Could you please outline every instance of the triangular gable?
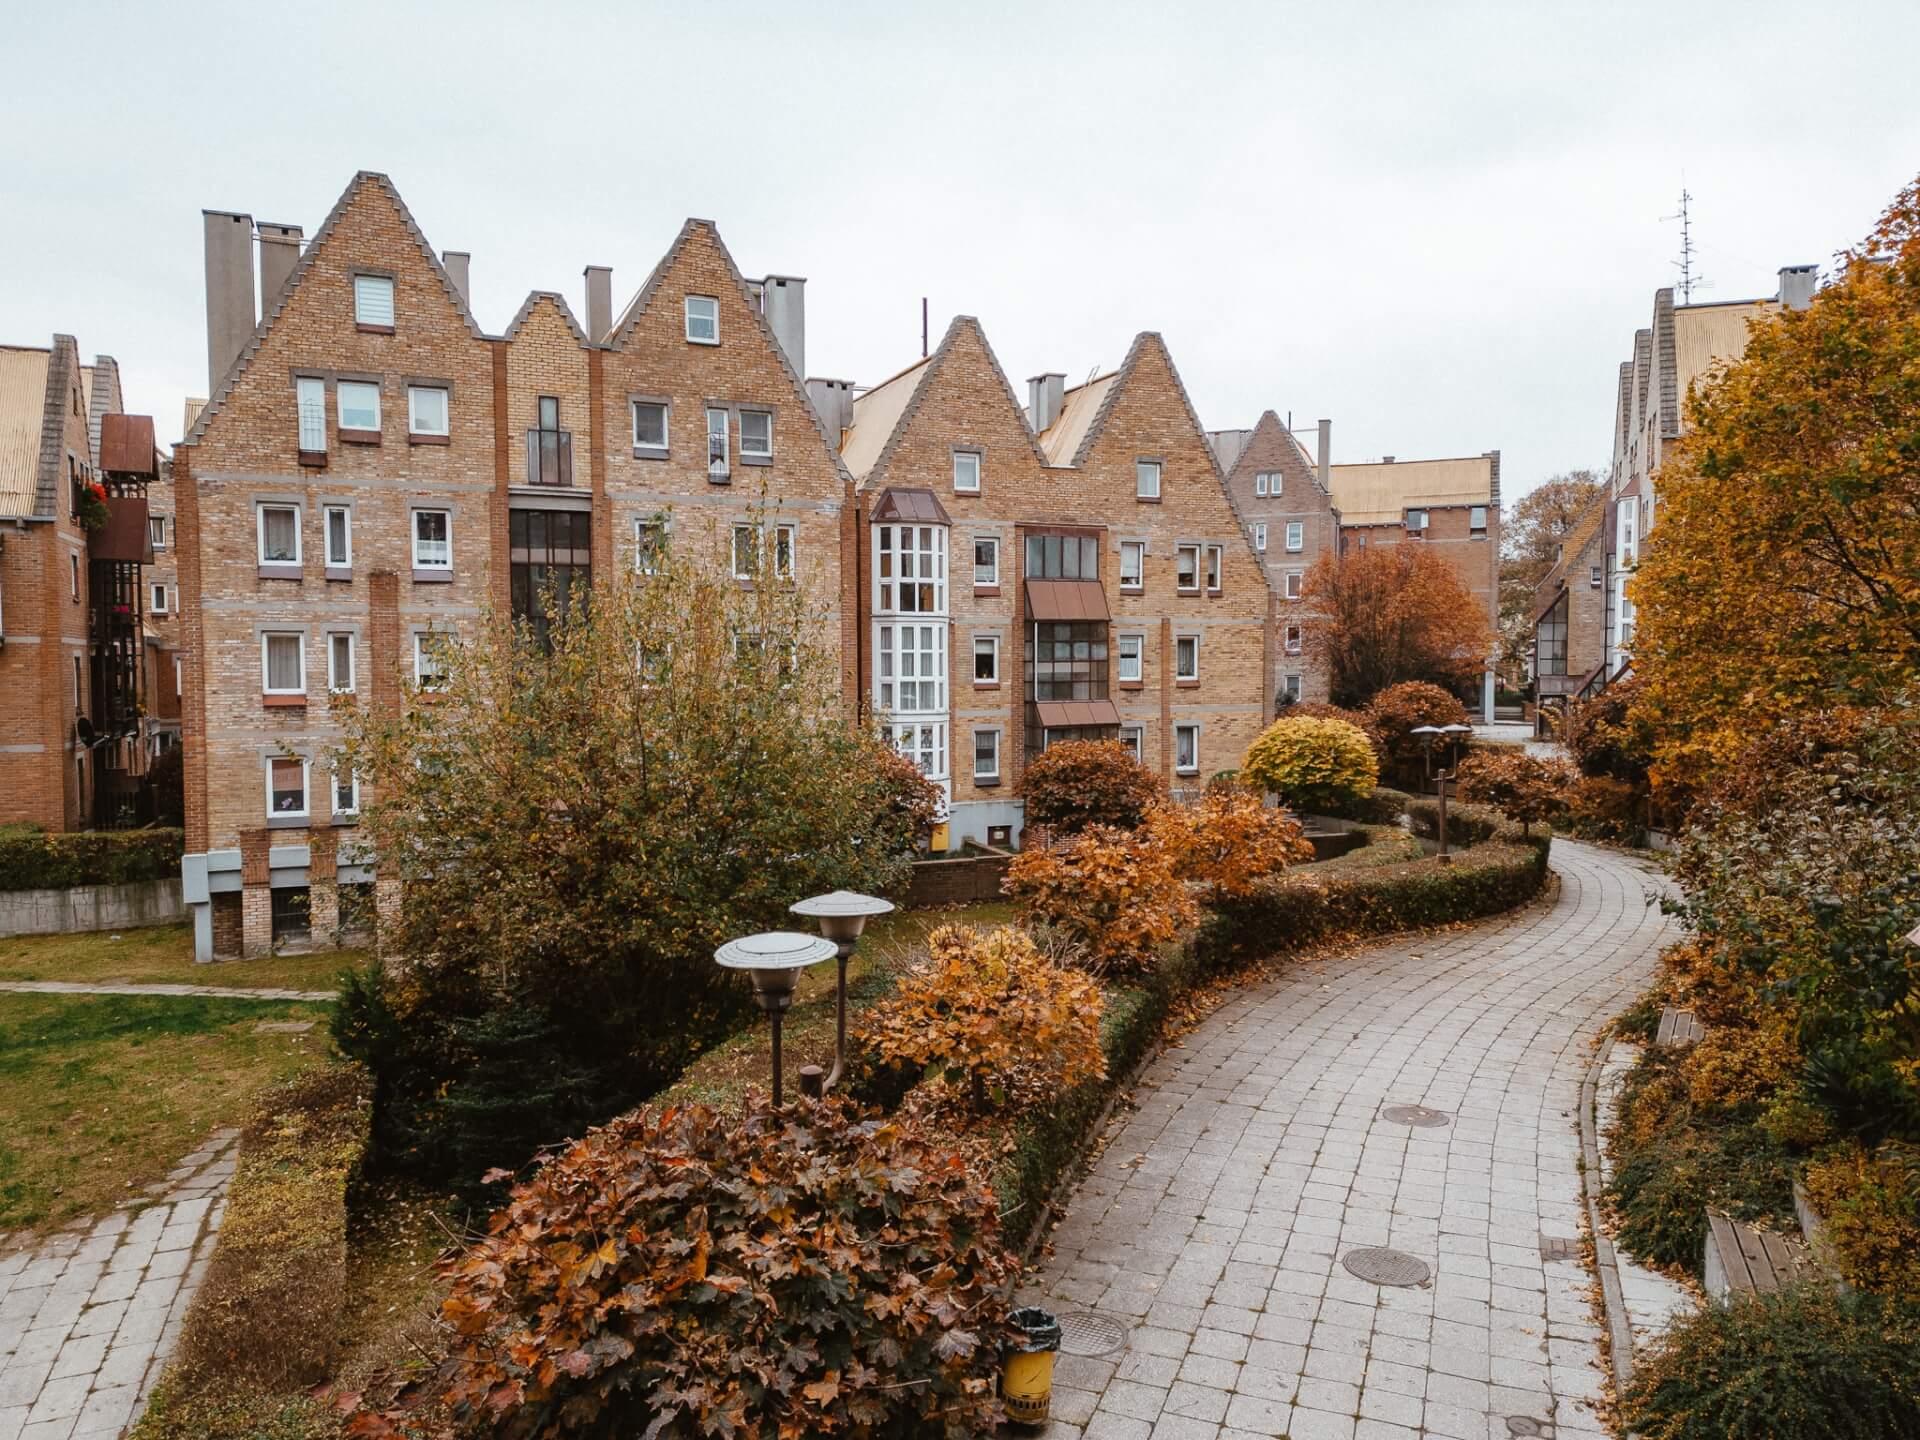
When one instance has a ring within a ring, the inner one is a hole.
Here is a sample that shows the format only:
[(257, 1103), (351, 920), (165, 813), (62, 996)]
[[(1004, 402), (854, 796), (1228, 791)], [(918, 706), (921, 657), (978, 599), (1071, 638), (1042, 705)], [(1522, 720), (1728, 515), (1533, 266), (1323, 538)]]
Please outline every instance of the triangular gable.
[(557, 292), (535, 290), (529, 293), (500, 338), (510, 342), (514, 340), (542, 301), (551, 302), (569, 331), (583, 348), (593, 348), (592, 343), (571, 311), (565, 298)]
[(1274, 409), (1265, 410), (1248, 433), (1248, 441), (1242, 448), (1233, 465), (1226, 473), (1229, 480), (1239, 477), (1243, 471), (1261, 471), (1275, 468), (1271, 463), (1254, 459), (1257, 442), (1262, 439), (1275, 440), (1291, 465), (1282, 465), (1289, 481), (1311, 483), (1317, 492), (1330, 500), (1327, 491), (1320, 486), (1317, 468), (1306, 457), (1296, 438), (1282, 423)]
[(358, 201), (363, 191), (371, 186), (388, 199), (414, 241), (433, 275), (437, 278), (454, 311), (477, 341), (488, 338), (477, 324), (466, 301), (452, 281), (388, 176), (377, 172), (361, 171), (354, 177), (303, 251), (272, 303), (228, 369), (182, 443), (197, 443), (213, 418), (220, 413), (240, 378), (247, 372), (255, 356), (339, 224)]

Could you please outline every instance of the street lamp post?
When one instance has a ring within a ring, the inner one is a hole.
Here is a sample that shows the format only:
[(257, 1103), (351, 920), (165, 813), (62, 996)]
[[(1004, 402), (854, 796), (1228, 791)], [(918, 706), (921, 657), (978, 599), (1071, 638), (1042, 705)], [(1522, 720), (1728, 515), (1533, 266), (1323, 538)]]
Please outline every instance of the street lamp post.
[(818, 920), (823, 937), (834, 944), (838, 970), (835, 1059), (830, 1073), (822, 1077), (817, 1066), (807, 1066), (800, 1072), (801, 1091), (819, 1098), (840, 1081), (845, 1071), (848, 966), (867, 920), (890, 912), (896, 907), (886, 899), (840, 890), (807, 898), (790, 906), (791, 913)]
[(772, 1087), (775, 1106), (782, 1102), (782, 1021), (789, 1006), (800, 970), (834, 955), (837, 947), (829, 940), (794, 932), (775, 931), (751, 935), (727, 942), (715, 952), (715, 959), (722, 967), (750, 972), (758, 1005), (769, 1015), (772, 1034)]
[[(1448, 848), (1447, 819), (1448, 786), (1453, 778), (1452, 746), (1462, 737), (1472, 734), (1470, 725), (1450, 724), (1445, 726), (1416, 726), (1408, 733), (1422, 736), (1425, 741), (1429, 769), (1436, 781), (1438, 808), (1438, 849), (1435, 857), (1438, 864), (1449, 865), (1452, 858)], [(1431, 771), (1433, 748), (1443, 740), (1449, 745), (1448, 765), (1437, 772)]]

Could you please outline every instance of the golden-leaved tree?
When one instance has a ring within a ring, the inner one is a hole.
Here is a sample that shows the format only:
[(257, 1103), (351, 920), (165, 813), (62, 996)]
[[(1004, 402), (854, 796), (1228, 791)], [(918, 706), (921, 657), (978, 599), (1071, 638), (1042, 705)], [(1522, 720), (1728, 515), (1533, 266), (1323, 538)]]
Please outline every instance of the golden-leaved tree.
[(1659, 474), (1659, 523), (1630, 590), (1638, 609), (1636, 661), (1649, 681), (1644, 704), (1657, 729), (1662, 770), (1675, 779), (1730, 763), (1750, 736), (1770, 723), (1839, 702), (1884, 705), (1920, 674), (1920, 181), (1902, 192), (1861, 246), (1841, 254), (1839, 274), (1803, 311), (1785, 311), (1753, 324), (1745, 355), (1689, 398), (1690, 433)]

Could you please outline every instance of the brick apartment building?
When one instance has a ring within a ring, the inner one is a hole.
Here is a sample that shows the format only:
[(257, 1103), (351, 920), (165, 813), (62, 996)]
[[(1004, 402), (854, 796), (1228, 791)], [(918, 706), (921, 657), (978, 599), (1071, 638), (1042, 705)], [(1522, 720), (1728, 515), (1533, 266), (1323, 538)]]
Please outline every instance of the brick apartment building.
[(1601, 671), (1606, 607), (1605, 555), (1608, 502), (1602, 496), (1578, 516), (1560, 542), (1556, 563), (1535, 588), (1532, 600), (1534, 631), (1532, 671), (1542, 712), (1556, 709), (1592, 684)]
[[(148, 553), (147, 493), (160, 473), (150, 418), (123, 414), (118, 364), (108, 355), (84, 365), (73, 337), (56, 334), (48, 347), (0, 346), (0, 823), (28, 822), (52, 831), (134, 824), (150, 818), (151, 799), (141, 782), (152, 745), (141, 580)], [(87, 489), (98, 483), (107, 493), (107, 519), (91, 532), (82, 521)]]
[(1197, 791), (1214, 771), (1236, 767), (1270, 709), (1267, 625), (1272, 595), (1198, 419), (1160, 336), (1139, 334), (1119, 368), (1069, 390), (1058, 372), (1033, 377), (1023, 410), (977, 320), (958, 317), (931, 355), (855, 398), (844, 382), (814, 381), (814, 393), (860, 490), (861, 688), (907, 748), (952, 797), (947, 843), (1019, 841), (1022, 807), (1014, 797), (1023, 765), (1054, 739), (1118, 737), (1176, 791)]
[(407, 685), (433, 686), (438, 670), (434, 636), (472, 624), (487, 606), (525, 609), (539, 576), (570, 584), (636, 558), (657, 523), (726, 546), (736, 525), (767, 523), (802, 582), (824, 599), (820, 623), (849, 657), (855, 613), (840, 559), (851, 527), (851, 482), (804, 391), (804, 281), (743, 278), (711, 222), (689, 220), (628, 307), (614, 316), (610, 269), (587, 267), (585, 325), (556, 293), (533, 292), (500, 335), (486, 334), (469, 307), (467, 254), (435, 254), (386, 176), (361, 172), (314, 235), (225, 212), (205, 213), (210, 400), (174, 453), (173, 475), (184, 693), (187, 853), (183, 869), (198, 957), (256, 952), (307, 930), (324, 943), (365, 914), (371, 859), (352, 839), (362, 797), (357, 777), (333, 767), (336, 692), (394, 704)]
[(1605, 603), (1600, 621), (1600, 667), (1592, 683), (1600, 687), (1630, 666), (1634, 616), (1629, 582), (1657, 518), (1659, 469), (1668, 451), (1686, 432), (1685, 402), (1693, 385), (1744, 354), (1751, 322), (1784, 309), (1805, 309), (1811, 302), (1819, 276), (1816, 264), (1780, 267), (1775, 297), (1677, 305), (1671, 287), (1655, 291), (1651, 325), (1635, 333), (1631, 358), (1619, 365), (1602, 559)]
[(1293, 432), (1269, 409), (1250, 430), (1212, 431), (1208, 437), (1224, 472), (1231, 500), (1244, 521), (1250, 544), (1265, 566), (1276, 601), (1273, 623), (1271, 694), (1276, 705), (1300, 702), (1324, 703), (1330, 698), (1326, 659), (1315, 645), (1310, 604), (1303, 595), (1306, 574), (1323, 554), (1337, 553), (1339, 522), (1330, 491), (1329, 463), (1330, 421), (1319, 421), (1316, 458), (1310, 458)]
[[(1370, 545), (1418, 542), (1437, 547), (1485, 610), (1490, 632), (1498, 629), (1498, 559), (1501, 521), (1500, 456), (1497, 449), (1478, 456), (1404, 462), (1388, 456), (1377, 462), (1331, 466), (1331, 494), (1339, 518), (1341, 551), (1346, 554)], [(1477, 697), (1463, 695), (1487, 723), (1493, 721), (1495, 697), (1494, 655), (1488, 654)]]

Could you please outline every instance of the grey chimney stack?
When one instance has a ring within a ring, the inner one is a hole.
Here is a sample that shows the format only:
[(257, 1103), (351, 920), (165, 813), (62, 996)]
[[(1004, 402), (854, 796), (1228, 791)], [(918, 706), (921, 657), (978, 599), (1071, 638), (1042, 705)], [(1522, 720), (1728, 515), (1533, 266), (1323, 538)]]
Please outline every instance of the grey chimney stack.
[(1330, 442), (1331, 420), (1326, 418), (1318, 419), (1317, 464), (1318, 483), (1323, 491), (1330, 494)]
[(612, 273), (610, 267), (590, 265), (584, 268), (586, 304), (586, 325), (589, 341), (596, 344), (604, 341), (612, 324)]
[(805, 377), (805, 278), (770, 274), (760, 282), (763, 312), (776, 340), (796, 374)]
[(442, 264), (462, 301), (471, 311), (470, 272), (470, 252), (447, 251), (442, 254)]
[(1028, 417), (1036, 435), (1045, 432), (1059, 418), (1064, 402), (1064, 372), (1045, 372), (1029, 379), (1029, 398)]
[(854, 386), (852, 381), (824, 378), (807, 378), (806, 387), (809, 398), (824, 425), (833, 444), (838, 448), (844, 431), (851, 426)]
[(303, 232), (300, 226), (261, 222), (258, 227), (260, 248), (260, 296), (262, 313), (266, 314), (276, 302), (299, 258)]
[(213, 395), (252, 334), (255, 324), (253, 223), (251, 215), (203, 210), (209, 380), (209, 395)]
[(1779, 287), (1779, 301), (1786, 310), (1802, 311), (1809, 308), (1814, 295), (1819, 266), (1811, 264), (1802, 264), (1781, 267), (1778, 273)]

